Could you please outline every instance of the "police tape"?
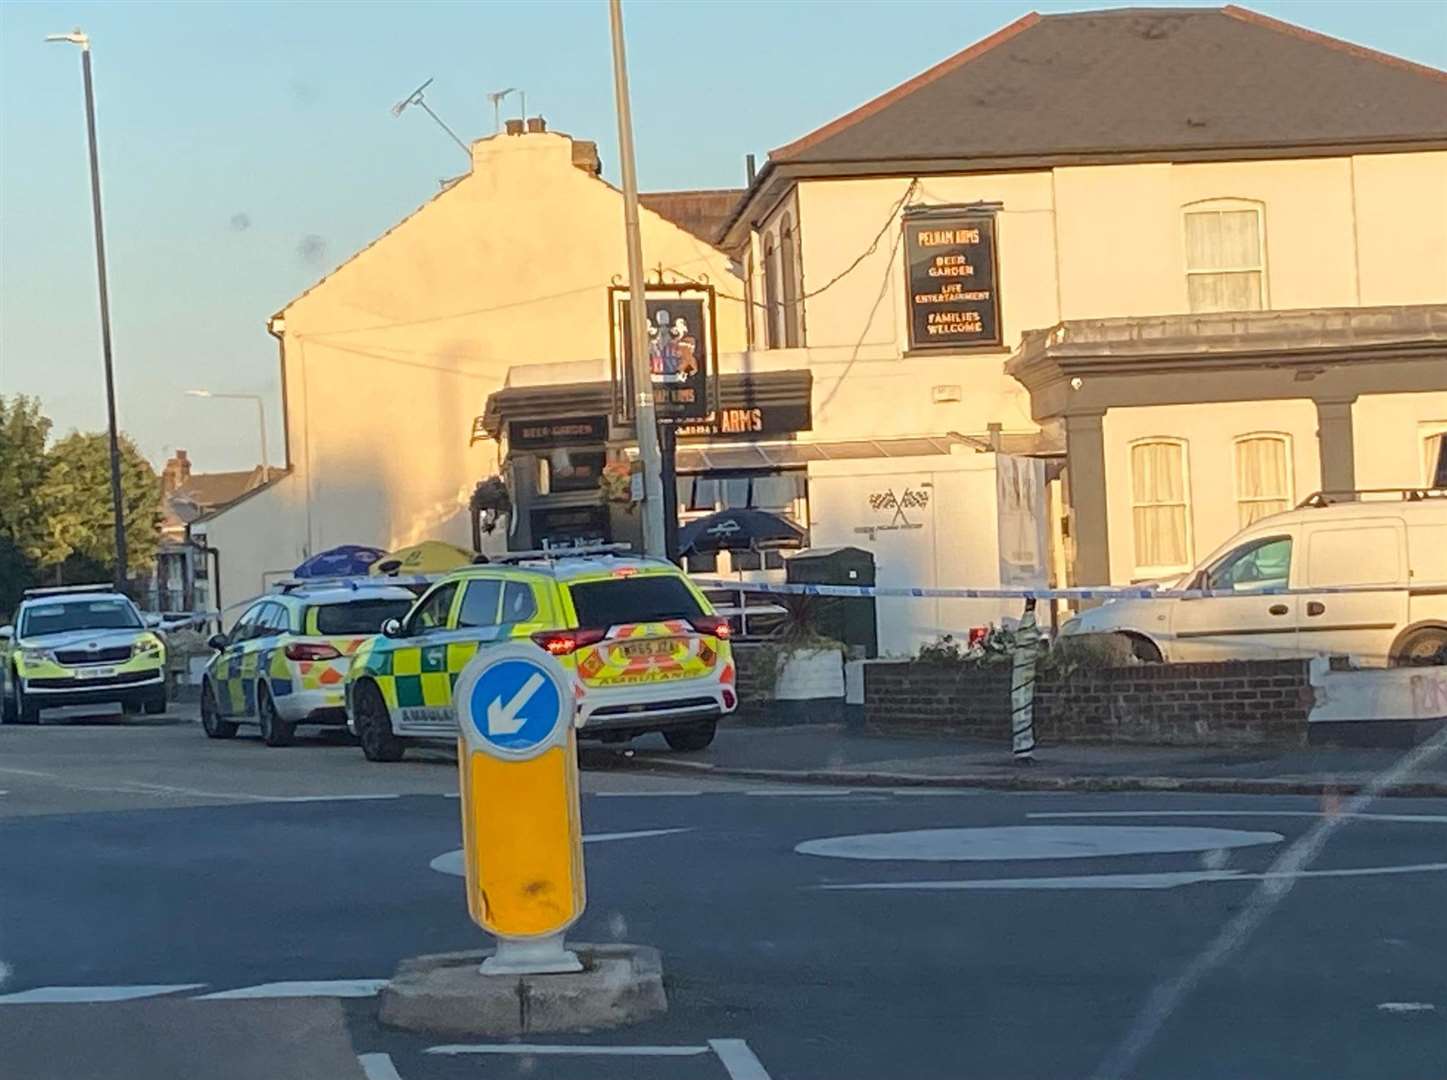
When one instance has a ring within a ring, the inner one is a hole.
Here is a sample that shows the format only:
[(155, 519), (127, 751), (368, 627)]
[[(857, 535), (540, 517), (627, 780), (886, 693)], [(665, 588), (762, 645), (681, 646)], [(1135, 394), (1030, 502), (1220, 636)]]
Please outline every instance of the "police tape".
[(1385, 584), (1285, 587), (1271, 586), (1246, 590), (1222, 589), (1176, 589), (1145, 586), (1102, 586), (1051, 588), (1015, 587), (982, 587), (861, 586), (748, 581), (692, 576), (691, 580), (702, 589), (746, 593), (855, 598), (899, 598), (988, 600), (1021, 599), (1050, 600), (1186, 599), (1231, 597), (1312, 596), (1335, 594), (1404, 592), (1427, 594), (1447, 594), (1447, 583), (1401, 585)]

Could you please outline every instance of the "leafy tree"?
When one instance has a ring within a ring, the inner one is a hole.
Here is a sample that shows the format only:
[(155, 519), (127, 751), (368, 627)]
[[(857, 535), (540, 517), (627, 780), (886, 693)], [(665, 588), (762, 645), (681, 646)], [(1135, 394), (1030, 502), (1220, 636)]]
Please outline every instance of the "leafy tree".
[[(44, 515), (49, 549), (43, 562), (49, 565), (77, 556), (114, 570), (114, 518), (111, 505), (108, 437), (103, 433), (72, 433), (51, 447), (40, 502)], [(120, 436), (122, 497), (130, 576), (147, 575), (153, 568), (158, 545), (161, 499), (159, 478), (128, 436)]]
[[(21, 559), (37, 564), (45, 560), (47, 555), (47, 533), (42, 513), (38, 512), (39, 494), (44, 486), (47, 464), (45, 448), (51, 426), (50, 420), (41, 414), (38, 400), (21, 395), (10, 398), (0, 396), (0, 538), (8, 540)], [(8, 565), (17, 557), (13, 554), (6, 560)]]

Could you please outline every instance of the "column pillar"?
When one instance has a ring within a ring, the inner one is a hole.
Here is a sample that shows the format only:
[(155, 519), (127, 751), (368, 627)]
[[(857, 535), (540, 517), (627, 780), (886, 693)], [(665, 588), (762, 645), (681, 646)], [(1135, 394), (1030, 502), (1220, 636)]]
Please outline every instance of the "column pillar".
[(1352, 491), (1356, 488), (1352, 410), (1355, 398), (1314, 400), (1318, 418), (1317, 432), (1321, 475), (1321, 488), (1325, 491)]
[(1074, 583), (1078, 585), (1108, 584), (1110, 580), (1109, 534), (1105, 452), (1103, 433), (1103, 412), (1066, 415), (1065, 419), (1070, 503), (1074, 549)]

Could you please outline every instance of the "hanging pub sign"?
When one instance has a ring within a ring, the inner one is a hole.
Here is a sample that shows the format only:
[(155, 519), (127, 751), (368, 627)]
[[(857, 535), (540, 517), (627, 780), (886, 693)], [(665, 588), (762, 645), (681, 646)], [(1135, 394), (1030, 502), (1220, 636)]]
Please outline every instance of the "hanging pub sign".
[[(715, 409), (714, 379), (716, 347), (714, 320), (715, 298), (712, 286), (692, 285), (648, 285), (645, 291), (650, 381), (657, 418), (668, 422), (705, 420)], [(621, 422), (632, 422), (636, 399), (632, 376), (629, 322), (630, 297), (628, 288), (615, 286), (609, 289), (612, 367), (615, 410)]]
[(909, 318), (909, 342), (911, 350), (950, 349), (1001, 345), (995, 229), (997, 220), (992, 212), (938, 211), (907, 215), (904, 222)]

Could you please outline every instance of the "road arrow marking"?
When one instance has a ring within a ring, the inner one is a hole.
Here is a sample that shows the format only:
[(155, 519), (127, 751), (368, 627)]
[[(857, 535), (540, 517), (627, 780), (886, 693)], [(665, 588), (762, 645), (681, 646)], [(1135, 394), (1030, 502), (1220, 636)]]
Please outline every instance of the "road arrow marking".
[(540, 673), (533, 673), (507, 704), (503, 705), (503, 697), (499, 697), (488, 704), (487, 719), (489, 734), (493, 736), (516, 734), (523, 726), (525, 721), (519, 718), (519, 713), (536, 692), (544, 685), (545, 677)]

